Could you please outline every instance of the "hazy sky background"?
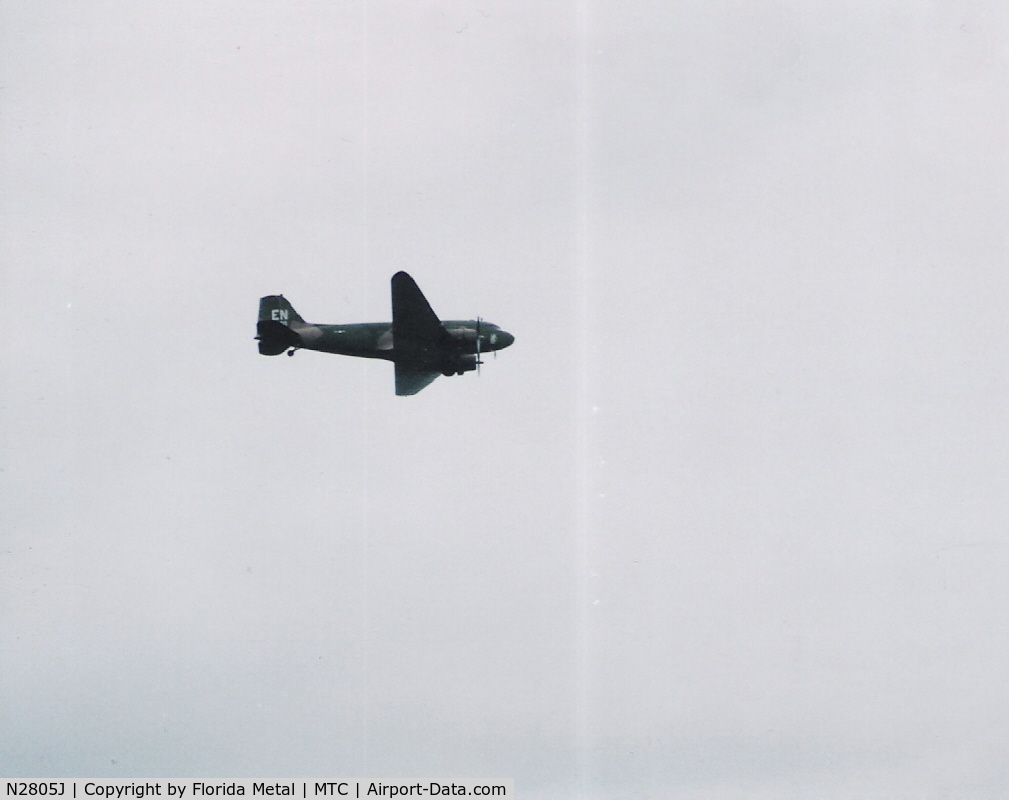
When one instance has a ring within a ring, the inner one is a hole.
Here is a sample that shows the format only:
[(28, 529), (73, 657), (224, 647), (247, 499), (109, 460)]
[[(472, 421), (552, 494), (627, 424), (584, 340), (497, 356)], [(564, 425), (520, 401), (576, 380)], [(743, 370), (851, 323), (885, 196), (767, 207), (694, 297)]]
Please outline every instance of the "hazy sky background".
[[(1005, 797), (1009, 792), (1009, 588), (1006, 261), (1009, 11), (996, 2), (254, 2), (7, 2), (0, 5), (0, 273), (6, 307), (0, 451), (0, 759), (6, 777), (145, 779), (513, 778), (522, 798)], [(482, 316), (516, 334), (516, 344), (476, 375), (439, 380), (417, 397), (395, 397), (390, 364), (303, 352), (291, 359), (259, 357), (253, 339), (258, 297), (282, 291), (310, 322), (389, 320), (389, 276), (409, 270), (443, 318)]]

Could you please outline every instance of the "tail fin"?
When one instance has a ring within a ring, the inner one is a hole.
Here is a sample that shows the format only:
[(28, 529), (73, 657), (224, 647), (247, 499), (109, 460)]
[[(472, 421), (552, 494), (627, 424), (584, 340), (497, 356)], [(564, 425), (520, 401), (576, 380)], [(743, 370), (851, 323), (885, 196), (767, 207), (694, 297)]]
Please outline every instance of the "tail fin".
[(303, 323), (304, 321), (282, 294), (262, 297), (260, 301), (258, 321), (276, 321), (289, 326), (291, 322)]
[(297, 346), (301, 342), (299, 334), (290, 328), (291, 323), (304, 323), (302, 319), (282, 295), (261, 297), (257, 327), (257, 338), (259, 342), (259, 352), (264, 355), (278, 355), (289, 347)]

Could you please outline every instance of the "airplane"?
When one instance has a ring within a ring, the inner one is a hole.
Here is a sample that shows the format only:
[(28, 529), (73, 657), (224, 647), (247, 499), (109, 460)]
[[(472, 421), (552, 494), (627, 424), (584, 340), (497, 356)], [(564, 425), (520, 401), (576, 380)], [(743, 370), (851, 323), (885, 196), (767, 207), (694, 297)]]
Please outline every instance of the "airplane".
[(392, 322), (337, 325), (306, 323), (282, 295), (263, 296), (260, 300), (256, 337), (260, 354), (274, 356), (286, 351), (290, 357), (299, 349), (393, 361), (395, 370), (395, 393), (401, 396), (417, 394), (440, 375), (452, 376), (479, 369), (482, 353), (506, 348), (514, 342), (514, 336), (496, 325), (482, 320), (440, 320), (411, 276), (401, 270), (391, 278)]

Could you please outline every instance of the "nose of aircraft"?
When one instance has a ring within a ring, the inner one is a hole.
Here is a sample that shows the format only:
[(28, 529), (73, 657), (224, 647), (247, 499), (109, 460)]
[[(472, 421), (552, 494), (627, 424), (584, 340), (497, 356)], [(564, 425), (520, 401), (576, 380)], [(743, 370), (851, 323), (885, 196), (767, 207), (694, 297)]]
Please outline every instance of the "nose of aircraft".
[(514, 342), (514, 335), (502, 330), (498, 332), (497, 337), (500, 349), (508, 347)]

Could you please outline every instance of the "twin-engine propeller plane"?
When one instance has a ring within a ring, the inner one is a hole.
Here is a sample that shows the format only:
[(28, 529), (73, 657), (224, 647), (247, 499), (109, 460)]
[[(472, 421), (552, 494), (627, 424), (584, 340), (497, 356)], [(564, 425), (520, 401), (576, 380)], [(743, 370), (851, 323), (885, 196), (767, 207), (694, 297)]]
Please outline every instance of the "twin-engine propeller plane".
[(414, 280), (404, 271), (392, 276), (392, 322), (334, 325), (306, 323), (282, 295), (265, 296), (260, 300), (257, 336), (259, 352), (264, 355), (278, 355), (286, 350), (289, 356), (301, 349), (393, 361), (395, 369), (396, 395), (415, 395), (441, 375), (449, 376), (480, 369), (482, 352), (499, 350), (512, 345), (514, 336), (481, 319), (440, 321)]

